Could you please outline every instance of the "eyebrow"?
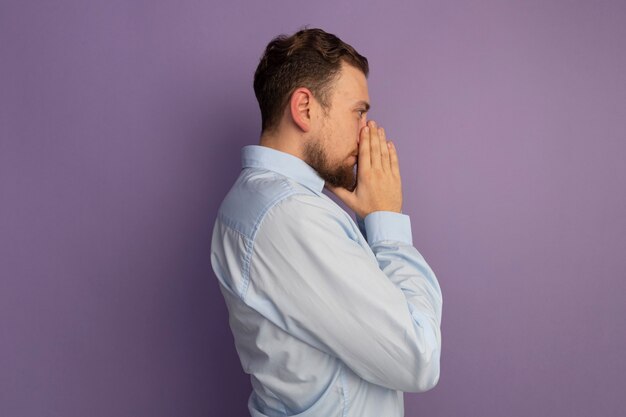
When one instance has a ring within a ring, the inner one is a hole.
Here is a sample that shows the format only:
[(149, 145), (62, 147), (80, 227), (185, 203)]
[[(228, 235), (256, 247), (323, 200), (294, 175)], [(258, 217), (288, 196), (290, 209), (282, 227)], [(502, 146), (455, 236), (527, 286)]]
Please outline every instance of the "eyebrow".
[(359, 101), (355, 104), (356, 106), (361, 105), (365, 107), (365, 108), (366, 113), (371, 107), (369, 103), (363, 100), (362, 100), (360, 101)]

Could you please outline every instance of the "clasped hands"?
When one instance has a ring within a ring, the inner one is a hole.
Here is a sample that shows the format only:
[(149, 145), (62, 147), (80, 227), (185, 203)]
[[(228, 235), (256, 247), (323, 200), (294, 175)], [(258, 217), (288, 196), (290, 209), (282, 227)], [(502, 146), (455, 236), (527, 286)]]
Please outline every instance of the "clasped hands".
[(394, 144), (386, 139), (385, 132), (383, 128), (376, 125), (375, 121), (371, 120), (360, 130), (359, 143), (359, 150), (357, 166), (357, 181), (355, 190), (351, 192), (344, 188), (331, 186), (326, 183), (327, 188), (332, 192), (361, 218), (365, 218), (369, 214), (375, 211), (390, 211), (400, 213), (402, 208), (402, 196), (400, 172), (396, 148)]

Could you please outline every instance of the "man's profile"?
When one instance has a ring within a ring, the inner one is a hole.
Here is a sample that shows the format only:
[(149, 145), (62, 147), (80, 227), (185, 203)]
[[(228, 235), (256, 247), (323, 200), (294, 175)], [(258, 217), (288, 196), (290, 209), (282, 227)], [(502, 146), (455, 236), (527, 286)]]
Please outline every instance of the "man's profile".
[[(402, 213), (402, 191), (397, 151), (381, 127), (366, 117), (370, 106), (367, 83), (368, 60), (334, 35), (319, 29), (303, 29), (291, 36), (277, 36), (267, 46), (254, 75), (254, 89), (262, 114), (262, 130), (259, 144), (242, 148), (242, 171), (221, 204), (213, 230), (210, 259), (229, 312), (229, 323), (244, 372), (249, 373), (253, 389), (247, 405), (252, 417), (279, 416), (398, 417), (404, 414), (403, 392), (423, 392), (437, 385), (440, 370), (442, 293), (434, 273), (413, 244), (409, 216)], [(342, 208), (322, 192), (325, 186), (356, 213), (356, 223)]]

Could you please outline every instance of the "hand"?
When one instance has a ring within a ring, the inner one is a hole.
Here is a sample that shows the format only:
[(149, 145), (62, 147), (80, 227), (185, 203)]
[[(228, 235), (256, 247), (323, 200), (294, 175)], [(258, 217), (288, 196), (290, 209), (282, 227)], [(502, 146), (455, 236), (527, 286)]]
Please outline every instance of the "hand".
[(363, 127), (360, 133), (358, 162), (357, 169), (357, 184), (355, 190), (351, 192), (344, 188), (327, 185), (328, 189), (333, 193), (360, 217), (364, 218), (369, 214), (375, 211), (391, 211), (400, 213), (402, 206), (402, 196), (399, 166), (395, 145), (390, 141), (386, 140), (384, 129), (377, 126), (374, 121), (369, 121), (367, 125)]

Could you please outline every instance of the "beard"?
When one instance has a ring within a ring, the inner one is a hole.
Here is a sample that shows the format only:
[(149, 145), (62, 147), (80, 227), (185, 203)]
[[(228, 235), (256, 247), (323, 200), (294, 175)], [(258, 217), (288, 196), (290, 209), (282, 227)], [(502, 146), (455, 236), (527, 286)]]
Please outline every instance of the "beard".
[(304, 150), (304, 156), (305, 160), (311, 167), (315, 169), (322, 179), (329, 184), (335, 187), (342, 187), (352, 192), (356, 187), (356, 180), (357, 176), (355, 170), (356, 165), (344, 164), (346, 165), (333, 165), (329, 162), (328, 157), (320, 141), (310, 141), (306, 143)]

